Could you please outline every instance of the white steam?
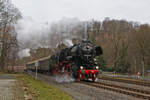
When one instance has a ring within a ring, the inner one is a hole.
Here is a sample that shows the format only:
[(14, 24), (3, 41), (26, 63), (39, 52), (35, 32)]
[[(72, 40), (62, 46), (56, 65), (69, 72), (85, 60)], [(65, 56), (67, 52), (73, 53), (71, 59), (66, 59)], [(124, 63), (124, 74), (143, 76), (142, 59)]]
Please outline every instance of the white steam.
[[(67, 46), (69, 47), (73, 45), (72, 40), (73, 39), (81, 40), (83, 39), (83, 34), (85, 34), (86, 34), (85, 23), (75, 18), (69, 18), (71, 19), (65, 18), (57, 22), (52, 23), (50, 24), (46, 22), (47, 23), (40, 23), (33, 20), (32, 18), (28, 17), (24, 17), (23, 19), (19, 20), (16, 26), (17, 34), (18, 32), (17, 38), (21, 46), (20, 47), (21, 50), (28, 48), (35, 49), (39, 47), (48, 48), (55, 48), (57, 44), (63, 43)], [(84, 35), (84, 36), (85, 38), (86, 36)]]
[(24, 49), (20, 51), (19, 52), (18, 54), (20, 58), (25, 57), (31, 56), (30, 55), (30, 49)]
[(29, 18), (24, 18), (18, 21), (18, 25), (17, 23), (16, 27), (18, 35), (18, 37), (17, 38), (20, 43), (23, 44), (24, 49), (25, 48), (33, 48), (42, 47), (44, 43), (44, 46), (48, 46), (48, 33), (50, 29), (49, 30), (50, 25), (47, 24), (49, 23), (38, 23), (36, 22), (32, 19), (28, 17)]
[(68, 47), (73, 46), (72, 40), (68, 39), (65, 39), (63, 42), (64, 44), (68, 46)]
[(76, 81), (75, 80), (75, 79), (68, 75), (58, 75), (55, 77), (55, 81), (59, 83), (68, 83)]

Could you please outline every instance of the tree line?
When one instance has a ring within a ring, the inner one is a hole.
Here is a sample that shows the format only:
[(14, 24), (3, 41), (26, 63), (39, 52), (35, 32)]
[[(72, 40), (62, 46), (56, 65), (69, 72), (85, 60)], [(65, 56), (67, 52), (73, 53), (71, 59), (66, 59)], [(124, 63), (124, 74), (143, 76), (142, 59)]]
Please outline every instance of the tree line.
[(93, 23), (92, 27), (90, 27), (88, 31), (89, 35), (89, 40), (90, 40), (96, 45), (101, 45), (103, 49), (104, 54), (103, 56), (99, 58), (99, 65), (101, 65), (104, 70), (114, 71), (124, 73), (135, 73), (140, 72), (143, 74), (147, 73), (146, 72), (146, 70), (150, 70), (150, 28), (149, 24), (142, 24), (135, 22), (131, 22), (124, 20), (117, 20), (106, 18), (105, 20), (101, 22), (99, 21), (94, 21), (93, 19)]

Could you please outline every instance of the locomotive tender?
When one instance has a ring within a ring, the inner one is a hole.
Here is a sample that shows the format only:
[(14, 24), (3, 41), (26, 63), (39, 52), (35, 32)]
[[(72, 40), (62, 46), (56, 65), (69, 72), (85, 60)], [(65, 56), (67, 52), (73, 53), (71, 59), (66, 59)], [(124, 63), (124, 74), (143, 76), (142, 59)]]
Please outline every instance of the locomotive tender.
[(99, 66), (97, 65), (96, 58), (97, 56), (101, 56), (103, 52), (101, 47), (100, 46), (96, 47), (89, 41), (82, 41), (81, 43), (77, 44), (74, 45), (68, 48), (63, 49), (59, 52), (58, 52), (54, 55), (43, 58), (32, 62), (27, 63), (26, 65), (28, 70), (36, 71), (35, 64), (36, 63), (38, 62), (38, 72), (45, 73), (52, 73), (50, 74), (62, 73), (62, 74), (66, 73), (70, 75), (76, 79), (81, 80), (85, 80), (92, 79), (92, 81), (96, 81), (94, 80), (98, 77), (99, 71)]

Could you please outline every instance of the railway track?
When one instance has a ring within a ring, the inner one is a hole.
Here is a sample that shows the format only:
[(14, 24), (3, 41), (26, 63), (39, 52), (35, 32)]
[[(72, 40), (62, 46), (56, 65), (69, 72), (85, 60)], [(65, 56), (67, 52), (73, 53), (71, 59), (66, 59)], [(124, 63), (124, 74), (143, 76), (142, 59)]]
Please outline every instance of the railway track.
[[(91, 82), (82, 82), (84, 81), (78, 83), (89, 85), (97, 88), (107, 89), (105, 90), (107, 90), (116, 92), (124, 94), (138, 98), (143, 99), (150, 100), (150, 91), (143, 90), (132, 88), (127, 87), (123, 86), (119, 86), (117, 85), (111, 84), (100, 82), (93, 82), (95, 83)], [(47, 82), (47, 76), (41, 76), (42, 80), (45, 80), (45, 78)]]
[(150, 100), (150, 91), (143, 90), (132, 88), (121, 86), (116, 85), (112, 84), (110, 84), (99, 82), (92, 83), (90, 82), (80, 82), (80, 83), (88, 85), (93, 86), (97, 88), (100, 88), (108, 90), (113, 91), (124, 94), (138, 98), (149, 100)]
[(132, 84), (144, 86), (150, 87), (150, 82), (148, 81), (146, 81), (134, 79), (123, 78), (117, 77), (105, 76), (100, 77), (99, 79), (113, 81), (122, 82)]

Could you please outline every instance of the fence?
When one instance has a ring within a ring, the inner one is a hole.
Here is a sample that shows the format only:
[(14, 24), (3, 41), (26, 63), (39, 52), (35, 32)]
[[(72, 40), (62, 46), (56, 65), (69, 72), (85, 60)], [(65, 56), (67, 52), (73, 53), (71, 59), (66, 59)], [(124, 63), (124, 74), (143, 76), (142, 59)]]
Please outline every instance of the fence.
[(8, 66), (8, 71), (11, 72), (19, 73), (23, 73), (26, 68), (26, 66)]

